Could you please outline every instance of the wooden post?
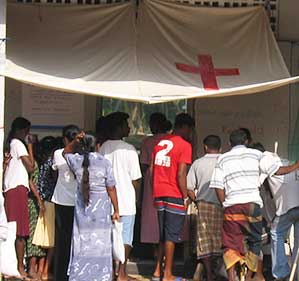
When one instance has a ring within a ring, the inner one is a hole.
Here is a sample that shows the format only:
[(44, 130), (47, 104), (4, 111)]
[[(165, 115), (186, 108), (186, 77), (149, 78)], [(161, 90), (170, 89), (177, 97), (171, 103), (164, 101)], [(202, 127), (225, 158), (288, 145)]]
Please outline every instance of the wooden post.
[[(4, 76), (0, 76), (0, 186), (2, 191), (2, 186), (3, 164), (3, 154), (4, 130), (4, 114), (5, 86), (5, 78)], [(6, 0), (0, 0), (0, 69), (1, 71), (4, 67), (5, 62), (6, 42), (6, 8), (7, 4)]]

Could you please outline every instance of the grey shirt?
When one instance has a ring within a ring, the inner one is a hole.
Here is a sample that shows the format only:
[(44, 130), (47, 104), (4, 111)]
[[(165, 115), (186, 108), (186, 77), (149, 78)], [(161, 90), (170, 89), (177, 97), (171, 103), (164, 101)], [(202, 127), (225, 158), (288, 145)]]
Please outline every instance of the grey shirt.
[(209, 187), (213, 171), (217, 162), (217, 158), (221, 155), (219, 154), (207, 154), (202, 157), (194, 161), (188, 173), (187, 178), (187, 188), (196, 192), (196, 201), (204, 201), (215, 204), (221, 205), (217, 197), (215, 190), (210, 188)]

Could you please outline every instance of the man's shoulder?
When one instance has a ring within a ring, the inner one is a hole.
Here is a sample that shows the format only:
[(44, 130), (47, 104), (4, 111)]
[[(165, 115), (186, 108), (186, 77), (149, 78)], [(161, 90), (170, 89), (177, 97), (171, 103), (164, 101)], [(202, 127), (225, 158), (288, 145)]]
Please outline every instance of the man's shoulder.
[(121, 140), (120, 144), (119, 144), (121, 148), (127, 150), (128, 152), (132, 152), (136, 153), (135, 152), (137, 153), (136, 148), (131, 144), (122, 140)]
[(106, 140), (108, 141), (104, 142), (100, 149), (100, 152), (103, 154), (107, 154), (112, 152), (115, 153), (121, 153), (126, 150), (129, 152), (133, 151), (136, 152), (136, 150), (134, 146), (122, 140)]
[(289, 164), (289, 160), (281, 158), (275, 153), (267, 151), (265, 151), (262, 156), (261, 161), (261, 163), (267, 162), (278, 163), (283, 166), (288, 166)]
[(20, 140), (16, 138), (15, 138), (11, 140), (10, 145), (11, 149), (13, 147), (25, 147), (25, 144)]
[(232, 149), (222, 154), (219, 158), (219, 160), (223, 159), (224, 158), (236, 155), (236, 156), (249, 155), (254, 155), (260, 157), (264, 156), (262, 155), (264, 154), (260, 151), (256, 149), (244, 147), (243, 147), (239, 149)]
[(209, 154), (208, 158), (207, 155), (201, 156), (203, 157), (198, 158), (194, 161), (192, 165), (195, 166), (205, 165), (205, 163), (213, 161), (217, 161), (218, 157), (219, 159), (220, 154), (215, 155), (211, 156)]
[(191, 143), (187, 141), (180, 136), (176, 135), (172, 135), (174, 136), (170, 139), (173, 141), (174, 145), (178, 146), (176, 147), (181, 147), (185, 149), (190, 149), (192, 147)]
[(55, 150), (54, 154), (54, 158), (56, 156), (57, 157), (58, 156), (62, 156), (62, 155), (64, 148), (59, 149)]

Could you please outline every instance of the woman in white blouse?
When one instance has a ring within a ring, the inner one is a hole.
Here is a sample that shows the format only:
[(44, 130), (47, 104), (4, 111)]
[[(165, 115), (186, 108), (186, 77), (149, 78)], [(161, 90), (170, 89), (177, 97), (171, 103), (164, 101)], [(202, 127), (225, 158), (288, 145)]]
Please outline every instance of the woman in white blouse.
[[(63, 155), (64, 148), (55, 151), (53, 158), (53, 169), (58, 171), (58, 177), (53, 196), (52, 197), (52, 202), (55, 203), (55, 243), (54, 266), (54, 280), (59, 281), (67, 281), (68, 277), (67, 273), (70, 256), (70, 250), (74, 216), (75, 195), (77, 187), (77, 183), (74, 176), (69, 167)], [(69, 125), (63, 128), (63, 140), (65, 145), (67, 145), (74, 140), (76, 136), (80, 131), (78, 127), (74, 125)]]
[[(33, 155), (33, 151), (32, 142), (33, 138), (29, 135), (31, 123), (26, 119), (18, 116), (12, 123), (7, 142), (7, 151), (10, 155), (10, 158), (5, 167), (4, 184), (5, 208), (7, 217), (7, 221), (16, 221), (17, 227), (17, 236), (15, 244), (18, 263), (18, 271), (22, 277), (26, 277), (26, 274), (23, 262), (24, 256), (25, 244), (26, 240), (29, 236), (29, 214), (28, 209), (29, 173), (33, 172), (35, 163)], [(28, 144), (26, 148), (25, 140), (28, 135)]]

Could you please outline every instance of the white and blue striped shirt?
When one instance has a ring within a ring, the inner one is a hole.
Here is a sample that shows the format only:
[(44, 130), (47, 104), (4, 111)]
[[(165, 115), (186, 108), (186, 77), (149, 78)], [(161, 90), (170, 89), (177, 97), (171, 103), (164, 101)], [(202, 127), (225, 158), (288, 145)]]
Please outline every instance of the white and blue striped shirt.
[(251, 203), (256, 203), (262, 207), (263, 203), (259, 193), (260, 181), (260, 174), (263, 173), (271, 176), (279, 169), (279, 165), (268, 167), (264, 162), (261, 166), (261, 160), (263, 157), (263, 153), (255, 149), (248, 148), (242, 145), (239, 145), (232, 148), (230, 151), (223, 154), (219, 157), (211, 179), (210, 188), (225, 189), (225, 201), (222, 203), (225, 208), (236, 204)]

